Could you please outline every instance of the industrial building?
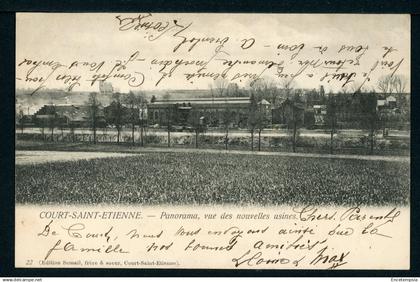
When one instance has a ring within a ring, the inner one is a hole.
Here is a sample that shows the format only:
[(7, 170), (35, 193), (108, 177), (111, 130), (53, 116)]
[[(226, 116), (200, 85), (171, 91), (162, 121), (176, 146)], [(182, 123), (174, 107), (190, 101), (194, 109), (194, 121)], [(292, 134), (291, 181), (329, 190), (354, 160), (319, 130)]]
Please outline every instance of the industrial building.
[[(251, 103), (250, 97), (225, 97), (223, 98), (202, 98), (180, 99), (175, 99), (157, 100), (152, 103), (148, 104), (148, 119), (149, 125), (158, 124), (165, 125), (169, 119), (173, 124), (184, 125), (188, 124), (192, 116), (197, 116), (206, 120), (206, 125), (215, 127), (222, 125), (228, 120), (231, 127), (246, 127), (247, 125)], [(259, 109), (266, 117), (266, 119), (271, 121), (271, 107), (269, 102), (263, 99), (258, 104)]]

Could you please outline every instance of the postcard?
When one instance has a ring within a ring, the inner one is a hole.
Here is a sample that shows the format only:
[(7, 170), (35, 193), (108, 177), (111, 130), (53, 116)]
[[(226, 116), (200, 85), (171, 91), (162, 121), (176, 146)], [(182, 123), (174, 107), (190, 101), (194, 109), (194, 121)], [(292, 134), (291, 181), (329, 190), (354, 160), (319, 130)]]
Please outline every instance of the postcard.
[(255, 269), (410, 269), (410, 15), (394, 14), (292, 14), (146, 13), (20, 13), (16, 14), (15, 221), (15, 267), (22, 268)]

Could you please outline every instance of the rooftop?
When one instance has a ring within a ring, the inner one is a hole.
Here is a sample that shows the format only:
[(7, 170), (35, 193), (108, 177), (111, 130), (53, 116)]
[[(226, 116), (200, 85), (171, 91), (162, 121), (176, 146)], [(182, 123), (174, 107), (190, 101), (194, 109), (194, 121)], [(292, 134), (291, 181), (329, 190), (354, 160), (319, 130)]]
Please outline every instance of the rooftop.
[[(173, 99), (161, 100), (157, 100), (153, 103), (149, 105), (151, 105), (155, 104), (156, 105), (179, 104), (184, 104), (188, 105), (201, 104), (215, 105), (215, 104), (219, 105), (226, 104), (249, 104), (250, 102), (250, 98), (248, 97), (221, 97), (213, 98), (209, 97), (211, 98), (202, 98), (180, 99)], [(267, 105), (271, 103), (263, 99), (260, 103)]]

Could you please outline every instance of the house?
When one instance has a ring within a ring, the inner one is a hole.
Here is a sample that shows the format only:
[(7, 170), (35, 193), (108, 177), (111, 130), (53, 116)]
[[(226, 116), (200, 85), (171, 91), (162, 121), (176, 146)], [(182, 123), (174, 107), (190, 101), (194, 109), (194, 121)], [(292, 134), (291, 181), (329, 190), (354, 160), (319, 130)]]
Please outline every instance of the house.
[(21, 126), (30, 127), (37, 125), (35, 123), (35, 119), (34, 115), (27, 115), (23, 114), (25, 115), (17, 116), (15, 122), (16, 122), (16, 126), (23, 127)]
[(282, 102), (278, 107), (272, 110), (272, 120), (273, 124), (277, 124), (290, 125), (295, 121), (297, 121), (299, 125), (304, 123), (305, 107), (303, 103), (291, 100), (287, 98), (287, 99)]
[(393, 96), (392, 95), (385, 98), (382, 98), (377, 100), (377, 110), (382, 111), (380, 110), (389, 109), (393, 109), (397, 108), (397, 99)]
[[(38, 126), (44, 126), (52, 122), (57, 126), (80, 127), (89, 127), (91, 122), (91, 108), (87, 105), (67, 105), (69, 104), (59, 105), (52, 104), (50, 105), (45, 105), (41, 108), (34, 114), (35, 122)], [(99, 107), (96, 115), (98, 127), (105, 125), (104, 113), (102, 108)]]
[(389, 96), (386, 98), (386, 102), (389, 108), (393, 109), (397, 107), (397, 101), (395, 97), (393, 96)]
[(110, 125), (117, 123), (121, 125), (131, 124), (133, 122), (138, 123), (143, 118), (144, 112), (143, 110), (136, 107), (131, 108), (129, 105), (113, 102), (107, 106), (103, 109), (105, 119), (107, 124)]
[(387, 103), (386, 99), (378, 99), (377, 102), (377, 109), (380, 110), (386, 107)]

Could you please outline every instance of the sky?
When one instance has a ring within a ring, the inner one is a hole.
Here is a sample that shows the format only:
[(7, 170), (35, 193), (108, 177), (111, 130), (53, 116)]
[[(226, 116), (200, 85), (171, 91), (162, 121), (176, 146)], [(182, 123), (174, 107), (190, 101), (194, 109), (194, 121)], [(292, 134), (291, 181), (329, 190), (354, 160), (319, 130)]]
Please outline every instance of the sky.
[[(342, 69), (334, 73), (356, 73), (345, 86), (364, 84), (368, 88), (375, 88), (379, 77), (393, 73), (407, 78), (409, 91), (410, 67), (410, 15), (301, 14), (150, 14), (145, 13), (127, 14), (99, 13), (18, 13), (16, 19), (16, 88), (35, 88), (40, 86), (48, 88), (68, 88), (71, 82), (63, 83), (65, 74), (72, 77), (82, 76), (79, 80), (74, 79), (75, 84), (73, 90), (89, 91), (98, 90), (98, 82), (91, 84), (95, 71), (89, 71), (87, 66), (68, 67), (74, 62), (104, 63), (96, 75), (109, 73), (119, 60), (123, 61), (135, 54), (135, 61), (129, 62), (124, 70), (112, 72), (124, 75), (126, 79), (111, 77), (106, 79), (123, 92), (131, 90), (172, 89), (203, 89), (215, 86), (214, 75), (222, 72), (227, 66), (222, 64), (228, 60), (271, 61), (277, 64), (268, 69), (263, 65), (235, 65), (228, 73), (226, 77), (229, 82), (237, 83), (240, 87), (248, 85), (257, 75), (278, 85), (291, 79), (291, 75), (296, 74), (304, 62), (310, 63), (344, 59), (352, 61), (365, 50), (359, 61), (359, 65), (354, 65), (347, 61)], [(346, 79), (330, 79), (334, 70), (323, 65), (316, 68), (308, 67), (299, 75), (293, 78), (295, 88), (317, 88), (323, 85), (327, 90), (339, 91)], [(178, 66), (169, 78), (168, 70), (175, 65), (176, 58), (191, 62), (208, 62), (202, 73), (214, 74), (210, 77), (186, 79), (186, 74), (198, 73), (199, 65)], [(119, 16), (123, 24), (139, 16), (144, 17), (140, 23), (148, 23), (158, 28), (168, 24), (168, 28), (161, 31), (143, 28), (121, 31)], [(206, 38), (207, 42), (200, 42), (188, 51), (192, 44), (187, 42), (174, 52), (174, 48), (185, 38), (189, 40)], [(63, 66), (52, 71), (51, 64), (38, 66), (30, 73), (31, 67), (40, 62), (55, 62)], [(163, 63), (169, 61), (173, 64), (160, 72)], [(385, 47), (394, 50), (384, 58)], [(164, 72), (167, 76), (157, 84)], [(160, 35), (158, 39), (151, 41), (150, 36), (155, 38)], [(303, 48), (293, 57), (303, 43)], [(227, 38), (222, 47), (216, 48)], [(161, 65), (152, 64), (153, 59)], [(218, 42), (208, 42), (210, 38)], [(343, 52), (337, 52), (344, 46)], [(327, 46), (324, 52), (319, 51)], [(181, 27), (187, 27), (183, 32)], [(284, 47), (279, 49), (279, 43)], [(321, 80), (327, 74), (331, 75)]]

